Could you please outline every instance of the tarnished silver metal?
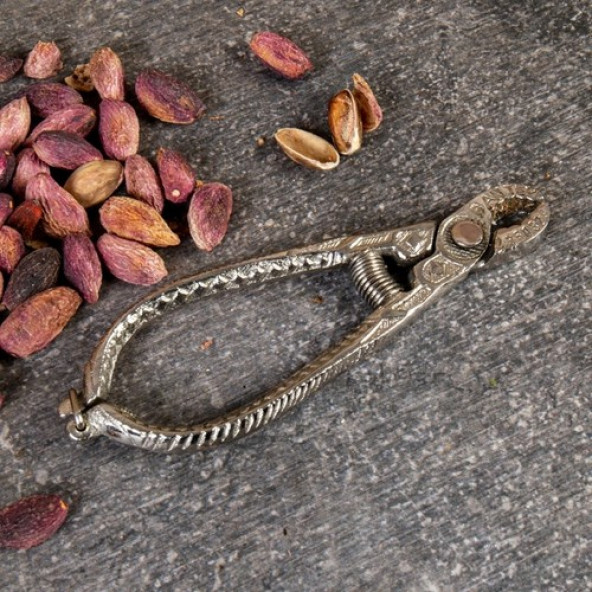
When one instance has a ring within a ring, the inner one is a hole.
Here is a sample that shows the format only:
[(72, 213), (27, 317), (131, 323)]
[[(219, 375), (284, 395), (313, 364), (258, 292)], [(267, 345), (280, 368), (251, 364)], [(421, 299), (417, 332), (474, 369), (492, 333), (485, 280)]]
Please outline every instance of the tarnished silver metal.
[[(519, 255), (534, 243), (549, 223), (549, 209), (533, 188), (508, 184), (480, 194), (440, 223), (427, 222), (360, 236), (344, 237), (247, 261), (185, 278), (152, 293), (122, 314), (99, 343), (85, 368), (83, 394), (72, 392), (60, 411), (73, 415), (67, 429), (72, 438), (83, 441), (103, 434), (122, 443), (150, 450), (166, 451), (207, 448), (251, 433), (280, 416), (317, 390), (326, 382), (384, 343), (426, 307), (467, 276), (472, 269)], [(360, 325), (340, 343), (326, 351), (273, 390), (219, 417), (196, 425), (168, 427), (149, 425), (128, 411), (108, 402), (109, 390), (118, 356), (124, 346), (144, 324), (193, 298), (213, 296), (222, 292), (307, 272), (326, 270), (349, 264), (353, 279), (360, 292), (374, 309)], [(409, 268), (409, 287), (402, 286), (390, 275), (384, 259), (390, 257), (398, 267)], [(516, 223), (500, 227), (509, 221)]]

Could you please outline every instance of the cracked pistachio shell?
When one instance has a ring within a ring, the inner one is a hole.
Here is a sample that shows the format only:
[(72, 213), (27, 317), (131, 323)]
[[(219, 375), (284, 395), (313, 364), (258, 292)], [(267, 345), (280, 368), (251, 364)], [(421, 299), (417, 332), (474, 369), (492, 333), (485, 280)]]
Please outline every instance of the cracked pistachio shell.
[(15, 308), (0, 326), (0, 348), (15, 357), (24, 358), (44, 348), (58, 336), (76, 312), (82, 301), (77, 292), (70, 288), (61, 286), (48, 289), (34, 295)]
[(123, 179), (123, 166), (118, 161), (110, 160), (103, 160), (89, 162), (79, 167), (73, 172), (65, 183), (64, 187), (85, 209), (103, 202), (114, 193), (121, 183)]
[(329, 170), (334, 168), (339, 164), (340, 160), (339, 154), (331, 144), (322, 138), (309, 132), (295, 128), (280, 128), (276, 133), (274, 137), (280, 147), (288, 157), (297, 163), (309, 168), (320, 170)]
[(352, 78), (354, 84), (353, 95), (358, 106), (364, 132), (370, 132), (376, 130), (382, 121), (383, 117), (382, 110), (372, 90), (365, 79), (359, 74), (355, 73)]
[(89, 72), (91, 80), (101, 99), (111, 99), (119, 101), (123, 101), (125, 96), (124, 83), (124, 72), (121, 60), (117, 54), (109, 47), (102, 47), (94, 52), (90, 60), (89, 67)]
[(42, 133), (46, 131), (64, 131), (76, 134), (84, 137), (89, 134), (95, 125), (96, 121), (96, 111), (87, 105), (74, 105), (55, 112), (39, 123), (32, 131), (27, 139), (27, 143), (30, 144)]
[(158, 212), (147, 204), (134, 198), (117, 196), (109, 198), (101, 207), (99, 211), (101, 223), (107, 232), (125, 238), (156, 247), (176, 246), (180, 243), (179, 236), (172, 231)]
[(76, 233), (90, 234), (88, 217), (85, 210), (68, 191), (61, 187), (48, 174), (39, 174), (28, 183), (26, 191), (26, 199), (37, 201), (43, 210), (43, 226), (46, 233), (50, 236), (56, 238), (62, 238), (69, 234)]
[(138, 285), (152, 285), (163, 279), (168, 274), (163, 260), (157, 253), (150, 248), (137, 242), (109, 234), (104, 234), (97, 240), (97, 247), (103, 261), (112, 275), (125, 282)]
[(45, 494), (43, 495), (35, 495), (23, 498), (5, 507), (0, 510), (0, 548), (27, 549), (40, 545), (54, 535), (64, 522), (68, 513), (68, 504), (55, 494)]
[(40, 79), (50, 78), (58, 73), (63, 67), (60, 48), (53, 42), (47, 42), (39, 41), (34, 47), (28, 55), (25, 61), (23, 69), (26, 76), (31, 78)]
[(332, 97), (329, 103), (328, 114), (328, 119), (329, 127), (335, 146), (340, 153), (346, 155), (351, 155), (360, 149), (362, 142), (362, 135), (363, 131), (362, 124), (357, 104), (351, 91), (347, 90), (342, 90)]
[(21, 97), (10, 102), (0, 109), (0, 150), (6, 150), (14, 152), (25, 140), (29, 131), (31, 120), (31, 111), (26, 97)]

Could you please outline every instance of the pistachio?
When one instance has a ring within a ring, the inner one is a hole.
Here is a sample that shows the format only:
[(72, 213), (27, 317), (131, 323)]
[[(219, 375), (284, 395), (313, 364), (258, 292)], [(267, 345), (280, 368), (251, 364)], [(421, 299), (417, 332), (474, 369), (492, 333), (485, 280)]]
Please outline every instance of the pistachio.
[(157, 165), (160, 177), (164, 190), (166, 199), (177, 204), (186, 202), (193, 191), (195, 187), (195, 175), (191, 167), (180, 153), (170, 149), (160, 147), (157, 153)]
[(54, 42), (47, 42), (39, 41), (27, 56), (24, 65), (24, 74), (30, 78), (41, 79), (50, 78), (59, 72), (63, 67), (61, 56), (61, 52), (58, 47)]
[(157, 211), (144, 202), (128, 197), (110, 197), (99, 210), (101, 223), (108, 232), (117, 236), (153, 246), (162, 247), (178, 245), (180, 241), (179, 237), (171, 230)]
[(13, 177), (14, 172), (16, 164), (16, 160), (14, 154), (7, 150), (0, 150), (0, 190), (6, 188), (10, 183)]
[(328, 116), (328, 122), (335, 146), (340, 153), (346, 155), (351, 155), (360, 149), (362, 141), (362, 123), (356, 102), (350, 90), (342, 90), (332, 97), (329, 103)]
[(76, 312), (82, 301), (81, 297), (71, 288), (61, 286), (52, 288), (36, 294), (22, 303), (13, 310), (0, 326), (0, 348), (15, 357), (24, 358), (43, 349), (58, 336)]
[(43, 216), (43, 210), (39, 204), (33, 200), (29, 200), (21, 203), (13, 210), (6, 223), (11, 227), (18, 230), (28, 247), (34, 239), (36, 230)]
[(188, 124), (192, 123), (202, 116), (205, 110), (204, 104), (193, 90), (185, 83), (169, 75), (155, 69), (149, 69), (141, 72), (136, 79), (135, 88), (138, 100), (147, 112), (155, 118), (165, 122), (181, 124)]
[(22, 59), (0, 55), (0, 83), (6, 82), (14, 77), (22, 67), (23, 63)]
[(111, 99), (104, 99), (99, 106), (99, 134), (103, 148), (108, 157), (122, 161), (137, 152), (139, 145), (140, 130), (139, 123), (136, 113), (132, 106), (125, 102)]
[(87, 105), (75, 105), (55, 112), (37, 125), (32, 131), (27, 140), (30, 145), (42, 133), (46, 131), (65, 131), (77, 134), (84, 137), (92, 130), (96, 122), (96, 111)]
[(1, 304), (10, 311), (35, 294), (56, 286), (61, 263), (61, 257), (57, 250), (51, 247), (46, 247), (31, 252), (20, 260), (9, 279)]
[(14, 269), (25, 253), (25, 247), (23, 239), (20, 233), (10, 226), (5, 225), (0, 228), (0, 271), (4, 271), (9, 274), (13, 272)]
[(31, 119), (31, 112), (26, 97), (21, 97), (10, 102), (0, 109), (0, 150), (8, 150), (13, 152), (24, 142), (30, 127)]
[(11, 214), (13, 210), (13, 201), (10, 195), (4, 193), (0, 193), (0, 227), (2, 227)]
[(94, 52), (90, 60), (89, 68), (91, 80), (101, 99), (111, 99), (123, 102), (125, 93), (124, 86), (124, 73), (121, 61), (117, 54), (110, 47), (102, 47)]
[(277, 74), (288, 79), (296, 79), (300, 78), (313, 69), (313, 65), (306, 53), (292, 41), (273, 32), (266, 31), (254, 34), (250, 42), (250, 47), (253, 52), (262, 63)]
[(123, 178), (123, 167), (119, 162), (111, 160), (104, 160), (88, 162), (76, 169), (70, 176), (64, 185), (64, 189), (70, 193), (85, 209), (103, 202), (114, 193), (117, 188), (121, 183)]
[(151, 285), (157, 283), (166, 276), (168, 272), (162, 259), (158, 254), (148, 247), (139, 243), (110, 234), (104, 234), (97, 240), (97, 247), (104, 263), (113, 276), (128, 283), (140, 285)]
[(70, 193), (61, 187), (47, 174), (39, 174), (28, 183), (26, 191), (26, 200), (36, 200), (43, 209), (43, 224), (45, 232), (50, 236), (56, 238), (62, 238), (69, 234), (76, 233), (90, 234), (87, 214), (85, 210)]
[(164, 198), (158, 177), (154, 169), (148, 160), (137, 154), (126, 158), (124, 172), (127, 193), (133, 197), (146, 203), (160, 213), (162, 212), (164, 205)]
[(64, 82), (70, 87), (77, 91), (86, 92), (90, 92), (94, 90), (94, 85), (91, 79), (90, 72), (90, 64), (78, 64), (75, 68), (71, 75), (65, 78)]
[(195, 190), (190, 202), (188, 214), (188, 222), (191, 235), (198, 248), (210, 251), (221, 242), (226, 233), (232, 209), (232, 193), (229, 187), (220, 183), (206, 183)]
[(297, 163), (312, 169), (325, 170), (329, 170), (334, 168), (339, 164), (340, 160), (339, 154), (330, 143), (318, 136), (309, 132), (295, 128), (280, 128), (274, 136), (278, 144), (287, 156)]
[(82, 104), (83, 102), (82, 96), (75, 90), (61, 83), (38, 83), (32, 85), (26, 89), (26, 97), (33, 112), (40, 117), (44, 118), (49, 116), (56, 112), (71, 106)]
[(29, 549), (41, 544), (54, 535), (66, 519), (68, 512), (68, 504), (55, 494), (47, 495), (33, 495), (19, 500), (0, 510), (0, 548)]
[(100, 151), (78, 135), (62, 131), (48, 131), (41, 133), (33, 143), (33, 148), (37, 156), (49, 166), (69, 170), (73, 170), (88, 162), (102, 160), (103, 157)]
[(364, 132), (370, 132), (376, 130), (382, 121), (383, 115), (382, 110), (373, 92), (365, 79), (359, 74), (355, 73), (352, 78), (354, 85), (353, 95), (358, 107), (363, 127)]
[(72, 234), (65, 237), (63, 244), (64, 266), (64, 275), (68, 280), (79, 292), (88, 303), (93, 303), (97, 301), (102, 282), (102, 270), (100, 261), (96, 250), (91, 240), (85, 235), (80, 234), (76, 235)]
[(24, 198), (27, 184), (33, 177), (40, 173), (50, 173), (50, 167), (39, 159), (32, 148), (25, 148), (17, 155), (16, 168), (12, 181), (12, 190), (15, 195)]

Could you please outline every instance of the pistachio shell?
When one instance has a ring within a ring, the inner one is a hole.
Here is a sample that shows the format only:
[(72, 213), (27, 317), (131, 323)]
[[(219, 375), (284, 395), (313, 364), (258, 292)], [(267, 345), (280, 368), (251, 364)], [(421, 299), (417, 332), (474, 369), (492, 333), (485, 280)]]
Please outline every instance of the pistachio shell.
[(331, 144), (322, 138), (309, 132), (295, 128), (280, 128), (276, 133), (274, 137), (285, 154), (295, 162), (309, 168), (320, 170), (329, 170), (334, 168), (339, 164), (340, 160), (339, 154)]
[(346, 155), (351, 155), (361, 148), (362, 140), (362, 135), (363, 131), (362, 124), (357, 104), (351, 91), (344, 89), (333, 96), (329, 103), (328, 116), (328, 122), (335, 146), (340, 153)]
[(373, 92), (365, 79), (359, 74), (355, 73), (352, 78), (354, 85), (353, 95), (358, 106), (363, 127), (364, 132), (370, 132), (376, 130), (382, 121), (383, 117), (382, 110)]

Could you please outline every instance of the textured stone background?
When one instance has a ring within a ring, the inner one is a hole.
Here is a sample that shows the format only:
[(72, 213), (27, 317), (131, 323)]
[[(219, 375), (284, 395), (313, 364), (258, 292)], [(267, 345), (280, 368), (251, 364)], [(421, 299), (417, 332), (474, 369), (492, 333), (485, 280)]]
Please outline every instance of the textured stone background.
[[(344, 1), (246, 1), (244, 19), (237, 15), (238, 1), (2, 1), (0, 51), (23, 54), (40, 38), (57, 40), (69, 67), (85, 61), (94, 48), (108, 43), (122, 56), (130, 84), (141, 67), (156, 66), (186, 78), (208, 103), (208, 117), (188, 128), (142, 120), (142, 152), (150, 156), (161, 143), (183, 151), (204, 179), (220, 180), (234, 187), (235, 209), (226, 241), (210, 255), (197, 252), (187, 239), (181, 247), (164, 253), (172, 277), (333, 236), (378, 230), (446, 214), (486, 187), (509, 182), (536, 184), (547, 194), (554, 215), (544, 241), (533, 256), (471, 277), (403, 333), (398, 342), (345, 374), (277, 424), (245, 440), (210, 452), (171, 457), (127, 449), (104, 439), (79, 447), (67, 439), (55, 407), (71, 386), (80, 386), (83, 364), (111, 320), (146, 291), (108, 280), (98, 305), (85, 307), (51, 348), (27, 361), (0, 360), (0, 388), (9, 398), (0, 413), (0, 506), (29, 493), (57, 491), (72, 499), (71, 517), (52, 541), (29, 552), (1, 552), (0, 575), (3, 590), (404, 590), (415, 591), (588, 590), (592, 585), (591, 439), (591, 380), (592, 89), (589, 1)], [(248, 399), (338, 340), (367, 313), (344, 271), (252, 290), (178, 311), (139, 334), (122, 356), (112, 396), (152, 420), (189, 421)], [(260, 149), (254, 141), (281, 126), (300, 126), (326, 135), (325, 103), (357, 70), (368, 77), (385, 109), (385, 125), (366, 140), (363, 150), (326, 175), (304, 170), (284, 158), (271, 140)], [(270, 28), (290, 36), (309, 52), (317, 68), (313, 75), (299, 83), (278, 82), (249, 56), (245, 43), (253, 31)], [(26, 81), (0, 86), (0, 100), (7, 101)], [(204, 353), (198, 345), (212, 337), (214, 346)]]

